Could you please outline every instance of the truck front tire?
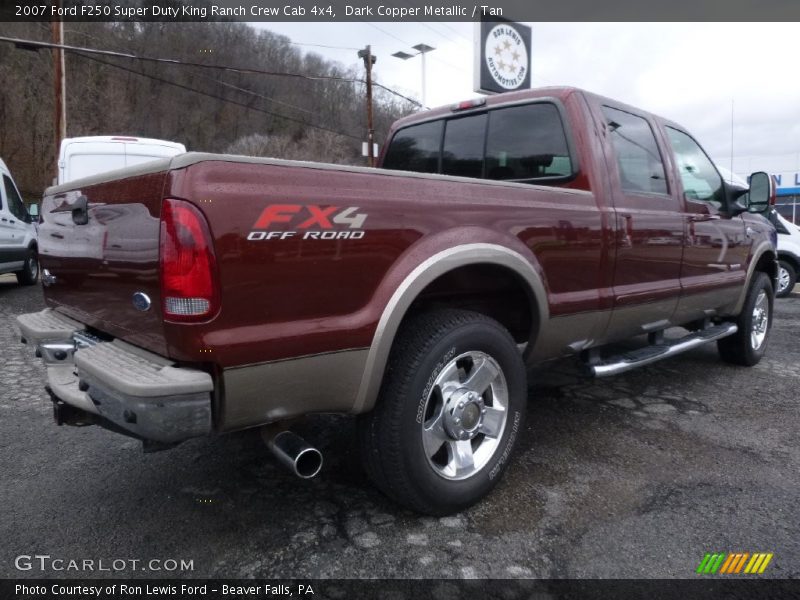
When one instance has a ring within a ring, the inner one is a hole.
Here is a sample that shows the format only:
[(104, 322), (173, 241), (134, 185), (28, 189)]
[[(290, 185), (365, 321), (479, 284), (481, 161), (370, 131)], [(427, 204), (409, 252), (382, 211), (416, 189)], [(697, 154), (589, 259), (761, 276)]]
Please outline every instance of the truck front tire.
[(755, 272), (742, 311), (736, 319), (738, 327), (737, 333), (717, 341), (720, 356), (725, 362), (743, 366), (752, 366), (758, 363), (764, 355), (767, 345), (773, 318), (773, 301), (774, 297), (772, 283), (768, 275), (762, 272)]
[(368, 476), (387, 496), (419, 512), (439, 516), (462, 510), (487, 495), (500, 478), (523, 426), (527, 391), (525, 367), (513, 338), (499, 323), (479, 313), (447, 309), (415, 315), (402, 327), (391, 352), (378, 403), (372, 412), (359, 418), (359, 434), (362, 456)]

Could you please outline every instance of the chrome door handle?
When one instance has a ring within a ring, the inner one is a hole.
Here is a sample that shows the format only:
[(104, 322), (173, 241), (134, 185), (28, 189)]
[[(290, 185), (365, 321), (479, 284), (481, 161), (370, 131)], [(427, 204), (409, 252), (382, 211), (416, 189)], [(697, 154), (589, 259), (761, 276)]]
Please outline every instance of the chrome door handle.
[(705, 222), (713, 220), (720, 220), (720, 215), (702, 214), (693, 214), (688, 218), (694, 222)]

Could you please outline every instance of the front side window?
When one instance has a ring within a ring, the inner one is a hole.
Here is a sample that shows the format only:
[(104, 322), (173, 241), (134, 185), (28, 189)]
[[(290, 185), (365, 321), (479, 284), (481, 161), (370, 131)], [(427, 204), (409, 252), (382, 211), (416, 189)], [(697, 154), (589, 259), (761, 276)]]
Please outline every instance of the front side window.
[(622, 190), (626, 192), (664, 194), (668, 193), (664, 168), (653, 131), (646, 119), (630, 113), (603, 105), (602, 109), (615, 153)]
[(566, 135), (556, 106), (547, 102), (499, 109), (491, 112), (490, 117), (486, 155), (486, 175), (487, 179), (506, 180), (529, 180), (547, 177), (564, 177), (572, 175), (572, 166), (568, 149)]
[(724, 198), (723, 180), (716, 168), (699, 145), (689, 135), (671, 127), (665, 128), (672, 147), (686, 197), (693, 200), (709, 201), (718, 207), (723, 204)]
[(412, 171), (426, 173), (439, 173), (439, 155), (443, 125), (443, 121), (433, 121), (408, 127), (400, 130), (395, 134), (384, 158), (383, 167), (388, 169)]
[(9, 211), (16, 217), (21, 220), (26, 220), (27, 212), (21, 199), (11, 179), (7, 176), (3, 174), (3, 180)]

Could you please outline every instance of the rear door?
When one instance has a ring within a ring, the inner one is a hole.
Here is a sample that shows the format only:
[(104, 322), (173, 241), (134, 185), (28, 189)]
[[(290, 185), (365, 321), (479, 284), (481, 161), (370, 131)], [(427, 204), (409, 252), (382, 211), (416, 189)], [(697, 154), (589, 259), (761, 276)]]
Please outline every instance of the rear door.
[(171, 146), (155, 144), (130, 142), (125, 142), (125, 165), (129, 167), (148, 162), (162, 158), (168, 158), (180, 153), (180, 151)]
[(646, 331), (662, 329), (668, 325), (677, 306), (681, 289), (680, 273), (684, 239), (684, 225), (681, 202), (668, 183), (663, 157), (656, 138), (654, 125), (647, 115), (634, 113), (631, 109), (604, 104), (601, 108), (604, 121), (608, 166), (616, 213), (616, 264), (614, 276), (614, 307), (609, 329), (609, 338), (625, 337)]
[(26, 254), (26, 238), (28, 227), (26, 220), (26, 210), (14, 183), (8, 174), (2, 172), (2, 192), (0, 201), (3, 205), (0, 209), (0, 268), (4, 271), (22, 268)]
[(746, 276), (746, 267), (752, 241), (746, 235), (744, 220), (740, 216), (732, 217), (726, 212), (726, 201), (723, 180), (716, 168), (698, 143), (688, 133), (668, 124), (664, 128), (671, 147), (673, 161), (680, 177), (679, 184), (682, 188), (683, 214), (687, 235), (681, 274), (682, 294), (678, 311), (679, 320), (688, 320), (701, 317), (709, 310), (719, 308), (737, 300)]
[(65, 165), (63, 178), (60, 183), (71, 181), (109, 171), (126, 167), (125, 154), (125, 144), (121, 142), (104, 142), (74, 142), (69, 144), (65, 150), (64, 161)]

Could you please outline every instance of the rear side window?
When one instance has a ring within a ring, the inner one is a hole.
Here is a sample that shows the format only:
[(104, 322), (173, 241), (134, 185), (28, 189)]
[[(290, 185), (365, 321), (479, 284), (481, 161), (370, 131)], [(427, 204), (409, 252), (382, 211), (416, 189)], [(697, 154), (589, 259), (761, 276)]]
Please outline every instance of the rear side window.
[(482, 176), (485, 134), (487, 117), (486, 113), (447, 121), (442, 152), (442, 170), (443, 174), (478, 178)]
[(528, 180), (548, 177), (572, 175), (572, 167), (565, 132), (557, 109), (553, 104), (540, 103), (499, 109), (491, 112), (486, 155), (486, 177), (490, 179), (505, 180)]
[(611, 140), (616, 156), (622, 191), (664, 194), (668, 193), (663, 162), (652, 130), (648, 122), (642, 117), (607, 106), (602, 107)]
[(397, 132), (393, 138), (384, 160), (383, 167), (396, 170), (403, 170), (427, 173), (439, 173), (439, 157), (443, 125), (443, 121), (433, 121), (408, 127)]
[(383, 168), (491, 179), (530, 182), (551, 179), (565, 179), (573, 176), (575, 167), (572, 160), (565, 130), (558, 108), (550, 102), (539, 102), (531, 104), (493, 109), (486, 112), (425, 123), (401, 129), (394, 135), (384, 159)]
[(68, 159), (68, 168), (67, 180), (73, 180), (92, 176), (109, 171), (126, 167), (125, 157), (124, 154), (71, 154)]

